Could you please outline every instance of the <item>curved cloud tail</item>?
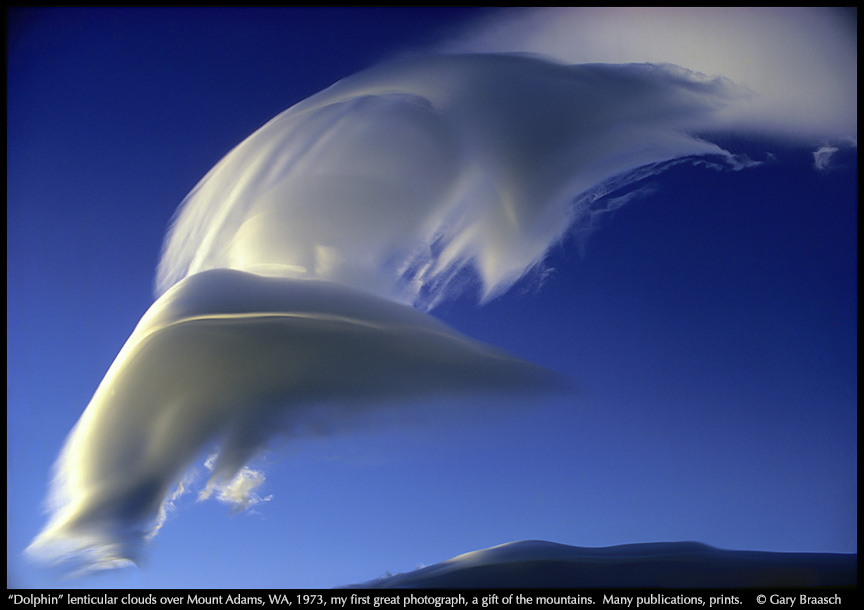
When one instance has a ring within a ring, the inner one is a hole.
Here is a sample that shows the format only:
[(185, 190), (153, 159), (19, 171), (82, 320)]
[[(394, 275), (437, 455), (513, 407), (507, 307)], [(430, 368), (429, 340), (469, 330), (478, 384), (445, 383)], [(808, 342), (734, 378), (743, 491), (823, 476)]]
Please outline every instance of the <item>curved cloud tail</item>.
[(501, 293), (537, 264), (571, 226), (591, 213), (588, 204), (612, 182), (619, 187), (644, 176), (655, 165), (693, 155), (729, 155), (719, 147), (693, 135), (711, 126), (716, 112), (747, 93), (723, 79), (712, 79), (669, 66), (635, 65), (560, 65), (529, 57), (473, 55), (436, 57), (390, 63), (349, 78), (279, 115), (234, 149), (195, 188), (180, 208), (166, 242), (156, 284), (160, 293), (184, 276), (212, 268), (229, 268), (282, 277), (313, 278), (357, 286), (404, 303), (429, 307), (456, 291), (466, 271), (478, 276), (484, 300)]

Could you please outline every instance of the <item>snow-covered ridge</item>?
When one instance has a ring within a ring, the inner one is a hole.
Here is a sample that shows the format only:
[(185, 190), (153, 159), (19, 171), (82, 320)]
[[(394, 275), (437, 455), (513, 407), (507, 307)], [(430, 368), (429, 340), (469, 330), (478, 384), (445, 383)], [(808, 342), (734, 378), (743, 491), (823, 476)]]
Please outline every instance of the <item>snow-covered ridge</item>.
[(544, 541), (530, 540), (514, 542), (467, 553), (411, 572), (385, 577), (350, 587), (355, 588), (575, 588), (644, 587), (653, 588), (704, 588), (853, 586), (857, 584), (857, 554), (799, 553), (723, 550), (696, 542), (667, 542), (630, 544), (599, 548), (579, 547)]

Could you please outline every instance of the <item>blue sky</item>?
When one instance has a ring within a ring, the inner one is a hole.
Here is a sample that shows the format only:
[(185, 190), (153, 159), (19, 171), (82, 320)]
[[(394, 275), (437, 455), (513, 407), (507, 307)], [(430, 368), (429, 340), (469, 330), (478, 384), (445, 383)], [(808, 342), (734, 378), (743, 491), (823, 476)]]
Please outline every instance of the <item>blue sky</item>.
[[(593, 233), (571, 232), (545, 259), (546, 276), (530, 273), (504, 294), (480, 307), (471, 290), (431, 311), (458, 331), (569, 376), (579, 389), (575, 397), (534, 399), (501, 411), (454, 402), (441, 416), (280, 443), (253, 464), (268, 473), (261, 494), (272, 498), (237, 516), (222, 504), (185, 495), (149, 547), (144, 565), (59, 583), (65, 587), (327, 587), (366, 580), (513, 540), (542, 539), (580, 546), (695, 539), (721, 548), (857, 553), (857, 152), (827, 120), (824, 135), (738, 132), (712, 135), (712, 143), (759, 164), (738, 171), (685, 162), (630, 186), (642, 195), (597, 219)], [(7, 578), (10, 585), (54, 586), (53, 575), (21, 557), (46, 521), (42, 509), (54, 460), (108, 368), (153, 299), (154, 276), (166, 230), (178, 203), (225, 154), (273, 116), (338, 80), (404, 51), (416, 51), (481, 30), (495, 11), (443, 9), (158, 10), (54, 10), (12, 11), (7, 24)], [(827, 168), (816, 169), (813, 152), (829, 143), (838, 147)]]

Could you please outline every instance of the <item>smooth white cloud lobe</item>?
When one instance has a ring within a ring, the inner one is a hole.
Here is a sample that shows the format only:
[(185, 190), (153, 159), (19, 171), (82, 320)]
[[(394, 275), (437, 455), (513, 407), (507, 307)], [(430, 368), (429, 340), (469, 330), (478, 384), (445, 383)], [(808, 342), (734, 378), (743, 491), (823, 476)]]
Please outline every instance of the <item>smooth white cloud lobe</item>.
[(175, 285), (148, 310), (119, 354), (69, 438), (58, 461), (51, 498), (52, 520), (29, 549), (38, 557), (82, 560), (86, 568), (112, 567), (137, 558), (141, 542), (161, 527), (172, 492), (204, 449), (215, 442), (219, 451), (206, 464), (211, 473), (201, 498), (214, 497), (241, 509), (263, 500), (255, 493), (264, 475), (245, 467), (274, 434), (307, 435), (361, 424), (370, 412), (384, 413), (399, 401), (467, 392), (527, 392), (565, 386), (559, 376), (460, 335), (424, 313), (354, 288), (324, 282), (271, 278), (221, 268), (196, 274)]
[[(194, 462), (211, 449), (210, 476), (199, 497), (214, 497), (241, 509), (262, 501), (263, 474), (246, 466), (275, 434), (294, 436), (362, 425), (372, 413), (403, 412), (409, 404), (449, 394), (542, 391), (564, 387), (559, 376), (460, 335), (422, 311), (465, 289), (476, 289), (482, 301), (497, 296), (542, 263), (547, 252), (575, 226), (590, 227), (594, 216), (623, 205), (632, 194), (620, 189), (687, 157), (708, 156), (731, 170), (750, 165), (710, 141), (711, 132), (753, 128), (751, 105), (761, 82), (737, 83), (719, 70), (707, 75), (665, 63), (565, 64), (514, 54), (438, 55), (394, 61), (349, 78), (283, 112), (241, 143), (211, 170), (182, 203), (167, 237), (157, 276), (158, 299), (142, 319), (103, 380), (60, 454), (51, 493), (49, 523), (27, 550), (47, 562), (71, 559), (82, 569), (110, 568), (137, 560), (143, 542), (157, 532)], [(844, 109), (822, 104), (830, 118), (788, 131), (793, 138), (820, 128), (829, 139), (850, 125)], [(561, 26), (555, 19), (523, 22), (542, 31)], [(625, 61), (671, 61), (653, 56)], [(588, 47), (578, 38), (577, 56)]]

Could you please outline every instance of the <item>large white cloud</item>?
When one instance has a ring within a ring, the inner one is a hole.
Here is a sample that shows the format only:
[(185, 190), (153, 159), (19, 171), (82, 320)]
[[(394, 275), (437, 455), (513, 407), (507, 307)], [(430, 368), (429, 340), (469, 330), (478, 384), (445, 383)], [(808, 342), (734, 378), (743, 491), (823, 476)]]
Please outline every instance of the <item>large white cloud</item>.
[(331, 283), (265, 277), (221, 268), (196, 274), (178, 283), (148, 310), (121, 351), (70, 436), (57, 463), (50, 502), (53, 513), (51, 522), (28, 549), (33, 555), (50, 560), (70, 559), (83, 563), (82, 569), (110, 568), (137, 559), (142, 542), (161, 527), (166, 510), (193, 461), (212, 445), (217, 455), (207, 463), (211, 473), (201, 497), (215, 496), (242, 509), (261, 500), (255, 493), (264, 475), (244, 466), (276, 434), (299, 436), (359, 425), (373, 412), (384, 418), (401, 402), (468, 392), (516, 393), (566, 387), (562, 378), (535, 365), (518, 360), (458, 334), (426, 314), (360, 290)]
[(194, 461), (212, 450), (211, 475), (199, 497), (215, 497), (241, 508), (259, 502), (263, 475), (246, 466), (275, 433), (293, 435), (364, 424), (371, 413), (446, 393), (552, 389), (562, 385), (553, 374), (462, 337), (411, 306), (426, 310), (468, 286), (486, 300), (504, 291), (537, 266), (569, 229), (627, 201), (627, 194), (598, 206), (598, 198), (684, 159), (707, 155), (733, 170), (749, 164), (709, 140), (714, 132), (765, 133), (820, 143), (824, 162), (832, 139), (857, 137), (857, 64), (844, 31), (831, 13), (784, 11), (608, 11), (539, 10), (502, 17), (454, 45), (464, 51), (531, 51), (585, 64), (571, 65), (518, 54), (439, 55), (394, 61), (349, 78), (285, 111), (241, 143), (207, 174), (183, 202), (167, 238), (157, 277), (158, 298), (121, 351), (66, 443), (58, 461), (50, 499), (51, 519), (28, 552), (49, 561), (71, 559), (86, 569), (113, 567), (137, 559), (142, 543), (157, 531)]
[(450, 281), (468, 268), (480, 277), (484, 299), (505, 290), (537, 263), (574, 222), (589, 214), (588, 202), (612, 180), (618, 187), (649, 172), (654, 165), (693, 155), (732, 155), (695, 135), (715, 124), (718, 110), (748, 94), (723, 78), (707, 78), (673, 66), (635, 65), (563, 65), (526, 57), (495, 55), (435, 56), (392, 62), (347, 79), (279, 115), (228, 154), (189, 194), (172, 227), (160, 266), (158, 284), (161, 291), (189, 273), (224, 267), (283, 277), (315, 278), (364, 287), (401, 302), (429, 306), (451, 289)]

